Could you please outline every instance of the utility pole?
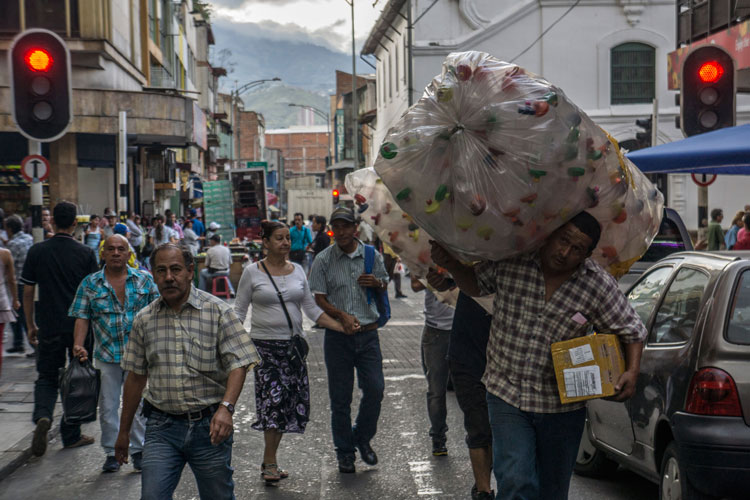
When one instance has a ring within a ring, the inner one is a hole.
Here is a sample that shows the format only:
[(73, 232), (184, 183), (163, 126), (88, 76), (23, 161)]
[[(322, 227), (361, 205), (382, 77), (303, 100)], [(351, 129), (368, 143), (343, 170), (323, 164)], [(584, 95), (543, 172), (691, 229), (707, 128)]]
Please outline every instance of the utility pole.
[(357, 87), (356, 60), (355, 30), (354, 21), (354, 0), (347, 0), (351, 7), (352, 31), (352, 105), (353, 139), (353, 152), (354, 168), (356, 171), (359, 167), (358, 122), (358, 110)]

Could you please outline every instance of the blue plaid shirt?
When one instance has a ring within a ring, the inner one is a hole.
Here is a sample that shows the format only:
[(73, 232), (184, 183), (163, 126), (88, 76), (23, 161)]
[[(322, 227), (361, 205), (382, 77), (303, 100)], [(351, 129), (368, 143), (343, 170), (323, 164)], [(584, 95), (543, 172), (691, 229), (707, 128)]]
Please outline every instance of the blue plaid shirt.
[(160, 296), (151, 274), (127, 266), (127, 274), (125, 289), (125, 304), (120, 304), (114, 289), (106, 280), (104, 269), (86, 276), (79, 286), (74, 300), (68, 312), (68, 316), (90, 320), (97, 342), (94, 357), (103, 362), (120, 363), (132, 327), (133, 321), (138, 312)]

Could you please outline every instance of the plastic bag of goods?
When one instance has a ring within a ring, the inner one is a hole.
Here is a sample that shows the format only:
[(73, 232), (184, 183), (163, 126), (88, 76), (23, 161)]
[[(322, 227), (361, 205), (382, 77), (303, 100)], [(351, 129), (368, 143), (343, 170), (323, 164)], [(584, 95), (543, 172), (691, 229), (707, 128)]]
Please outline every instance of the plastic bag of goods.
[(645, 252), (659, 228), (664, 197), (621, 152), (615, 140), (600, 128), (557, 87), (523, 69), (480, 52), (451, 53), (443, 64), (442, 73), (434, 78), (419, 101), (407, 111), (389, 132), (380, 147), (375, 169), (401, 208), (417, 224), (462, 260), (497, 260), (538, 248), (546, 237), (580, 211), (587, 210), (602, 224), (602, 237), (592, 256), (615, 276), (621, 275)]

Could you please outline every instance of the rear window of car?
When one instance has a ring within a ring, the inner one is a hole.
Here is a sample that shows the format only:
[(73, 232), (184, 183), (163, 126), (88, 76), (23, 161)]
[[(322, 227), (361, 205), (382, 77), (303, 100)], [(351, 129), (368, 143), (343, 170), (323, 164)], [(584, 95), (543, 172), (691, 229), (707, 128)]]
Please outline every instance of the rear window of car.
[(750, 271), (745, 271), (741, 274), (731, 303), (731, 307), (726, 335), (727, 340), (732, 343), (750, 345)]
[(687, 250), (681, 234), (679, 228), (675, 222), (665, 216), (662, 220), (659, 231), (649, 248), (640, 260), (644, 262), (655, 262), (674, 253)]

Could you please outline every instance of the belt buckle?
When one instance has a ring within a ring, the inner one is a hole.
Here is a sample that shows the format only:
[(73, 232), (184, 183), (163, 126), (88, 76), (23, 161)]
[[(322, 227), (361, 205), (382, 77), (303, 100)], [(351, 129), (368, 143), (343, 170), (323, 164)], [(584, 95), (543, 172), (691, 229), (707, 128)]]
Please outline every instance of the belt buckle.
[[(187, 418), (188, 422), (195, 422), (199, 421), (203, 419), (203, 415), (202, 410), (198, 410), (200, 411), (192, 412), (188, 412), (187, 414)], [(196, 415), (196, 418), (193, 418), (193, 415)]]

